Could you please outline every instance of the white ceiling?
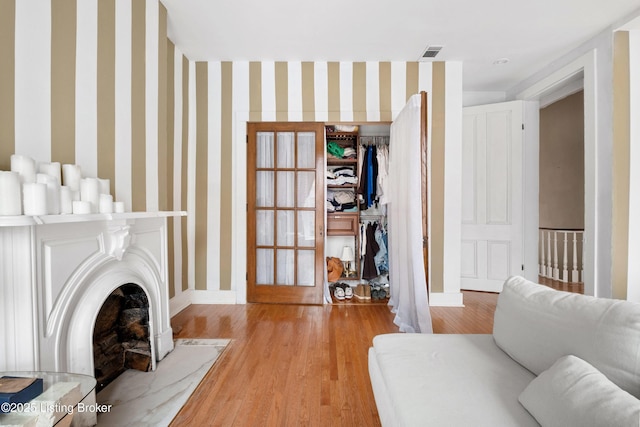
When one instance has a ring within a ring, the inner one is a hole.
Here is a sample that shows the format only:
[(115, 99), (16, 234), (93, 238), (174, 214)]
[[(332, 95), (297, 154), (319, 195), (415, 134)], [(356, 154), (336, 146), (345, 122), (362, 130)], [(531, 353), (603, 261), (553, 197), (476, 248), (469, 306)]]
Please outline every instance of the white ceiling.
[[(168, 10), (168, 35), (189, 60), (257, 61), (418, 61), (427, 45), (445, 45), (436, 60), (463, 61), (465, 91), (506, 91), (550, 62), (578, 46), (625, 17), (640, 15), (640, 0), (362, 0), (161, 0)], [(510, 58), (505, 65), (492, 65), (498, 58)]]

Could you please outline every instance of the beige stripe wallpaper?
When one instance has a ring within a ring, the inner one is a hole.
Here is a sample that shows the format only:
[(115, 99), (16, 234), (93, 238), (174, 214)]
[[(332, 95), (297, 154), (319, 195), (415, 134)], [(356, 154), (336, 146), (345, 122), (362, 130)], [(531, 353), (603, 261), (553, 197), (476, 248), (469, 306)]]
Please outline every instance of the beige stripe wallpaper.
[(614, 298), (626, 299), (627, 294), (629, 251), (630, 164), (630, 143), (631, 139), (630, 128), (630, 77), (630, 48), (629, 31), (619, 31), (614, 34), (614, 51), (613, 74), (614, 83), (613, 92), (613, 107), (614, 111), (613, 120), (613, 200), (612, 255), (612, 288)]
[[(165, 158), (166, 164), (165, 176), (166, 184), (166, 191), (165, 193), (166, 205), (163, 208), (161, 196), (160, 210), (174, 211), (174, 151), (176, 142), (175, 139), (175, 112), (174, 108), (175, 104), (175, 88), (177, 83), (175, 73), (175, 46), (168, 38), (166, 41), (166, 59), (165, 83), (167, 87), (166, 98), (166, 116), (165, 120), (159, 120), (159, 127), (165, 127), (167, 146)], [(171, 299), (175, 296), (175, 257), (170, 255), (175, 253), (174, 229), (175, 221), (169, 219), (167, 231), (169, 236), (168, 243), (168, 253), (170, 254), (168, 262), (169, 278), (170, 278), (169, 295)], [(166, 26), (159, 31), (161, 32), (166, 31)], [(163, 13), (161, 8), (161, 13), (166, 14), (166, 9)], [(162, 64), (162, 57), (160, 61)]]
[(15, 75), (15, 0), (0, 0), (0, 77), (0, 121), (0, 170), (10, 170), (10, 157), (15, 151), (15, 124), (14, 99), (15, 87), (14, 83)]
[(196, 133), (196, 167), (195, 198), (196, 206), (194, 214), (196, 231), (195, 236), (195, 290), (205, 290), (207, 283), (207, 229), (208, 225), (207, 218), (208, 180), (208, 114), (208, 70), (207, 63), (199, 62), (196, 66), (196, 84), (198, 89), (196, 93), (197, 122)]
[(51, 46), (51, 144), (52, 160), (65, 164), (75, 164), (75, 92), (76, 76), (75, 71), (76, 47), (76, 0), (59, 0), (52, 9)]
[(314, 77), (314, 62), (303, 62), (301, 66), (302, 80), (302, 97), (303, 121), (315, 121), (315, 114)]
[[(445, 176), (445, 116), (445, 76), (445, 63), (434, 63), (433, 68), (432, 111), (431, 144), (431, 182), (444, 182)], [(444, 288), (442, 281), (444, 261), (443, 257), (444, 253), (444, 211), (432, 210), (431, 223), (431, 248), (430, 252), (432, 261), (430, 275), (432, 292), (443, 292)], [(445, 193), (443, 186), (432, 185), (431, 194), (432, 204), (444, 206)]]
[[(181, 190), (181, 203), (180, 210), (187, 210), (188, 180), (188, 147), (187, 143), (189, 136), (189, 72), (189, 62), (186, 57), (182, 56), (182, 80), (175, 83), (181, 85), (182, 101), (182, 116), (175, 120), (181, 120), (182, 136), (182, 141), (176, 142), (181, 144), (182, 148), (181, 155), (181, 170), (175, 172), (180, 174)], [(181, 253), (182, 265), (176, 267), (181, 269), (181, 273), (182, 291), (189, 289), (187, 262), (189, 258), (188, 250), (187, 233), (188, 217), (181, 217), (181, 232), (182, 240)]]
[[(147, 210), (147, 190), (158, 187), (158, 207), (164, 210), (187, 210), (188, 195), (196, 201), (195, 210), (180, 220), (176, 235), (182, 237), (175, 248), (172, 241), (173, 231), (169, 235), (172, 254), (175, 251), (179, 256), (169, 264), (172, 295), (179, 296), (185, 290), (233, 292), (244, 278), (244, 272), (233, 271), (239, 257), (246, 256), (239, 252), (236, 231), (243, 229), (244, 212), (235, 211), (239, 197), (244, 197), (244, 179), (247, 173), (239, 166), (244, 152), (244, 120), (259, 121), (272, 116), (275, 120), (289, 121), (293, 115), (306, 121), (364, 121), (373, 110), (381, 122), (390, 122), (397, 111), (392, 110), (392, 99), (407, 98), (420, 89), (432, 87), (432, 81), (421, 81), (421, 67), (431, 64), (381, 62), (195, 62), (196, 81), (189, 81), (189, 60), (166, 38), (166, 9), (159, 3), (158, 16), (149, 13), (155, 0), (137, 0), (117, 3), (118, 9), (127, 4), (131, 9), (122, 15), (122, 10), (116, 9), (116, 0), (98, 0), (95, 32), (97, 36), (97, 135), (94, 141), (75, 141), (76, 93), (84, 88), (77, 83), (74, 71), (77, 63), (86, 59), (78, 56), (74, 48), (78, 3), (83, 0), (52, 1), (51, 23), (51, 159), (72, 163), (76, 144), (95, 144), (97, 173), (101, 177), (111, 179), (111, 189), (117, 199), (116, 187), (129, 190), (133, 210)], [(0, 0), (0, 168), (9, 169), (9, 157), (15, 150), (13, 97), (15, 75), (12, 74), (15, 47), (15, 0)], [(130, 116), (123, 123), (116, 113), (116, 99), (129, 99), (119, 92), (125, 89), (118, 85), (116, 69), (121, 40), (130, 40)], [(158, 111), (158, 141), (151, 146), (147, 144), (146, 111)], [(158, 182), (148, 182), (146, 159), (150, 150), (158, 151)], [(158, 37), (158, 63), (147, 63), (148, 37)], [(123, 125), (132, 139), (116, 159), (116, 146), (123, 148), (123, 142), (115, 136), (121, 134)], [(373, 66), (379, 71), (373, 92), (367, 82), (367, 67)], [(433, 77), (434, 93), (444, 94), (444, 80)], [(149, 71), (158, 73), (158, 88), (146, 84)], [(207, 158), (219, 156), (220, 170), (210, 170)], [(157, 91), (157, 105), (147, 105), (147, 91)], [(208, 268), (207, 257), (219, 256), (219, 269)], [(190, 135), (195, 147), (195, 162), (191, 164), (188, 159)], [(190, 111), (189, 89), (194, 89), (196, 111)], [(174, 147), (181, 153), (181, 163), (175, 168), (173, 162)], [(173, 72), (176, 58), (182, 58), (180, 77)], [(158, 20), (158, 34), (149, 34), (148, 28), (155, 28), (147, 20)], [(182, 114), (173, 114), (175, 104), (180, 96)], [(181, 140), (174, 140), (174, 126), (181, 126)], [(210, 81), (212, 69), (220, 75), (214, 86)], [(181, 289), (173, 290), (173, 279), (175, 274), (181, 284)], [(216, 247), (208, 247), (212, 239), (206, 236), (216, 235)], [(175, 205), (173, 176), (178, 187)], [(188, 242), (194, 242), (195, 253), (190, 253)], [(193, 235), (189, 235), (187, 224), (193, 224)], [(131, 157), (129, 162), (121, 162), (120, 156)], [(290, 87), (291, 80), (301, 87)], [(119, 165), (128, 165), (124, 172)], [(405, 82), (400, 89), (397, 82)], [(443, 113), (436, 120), (444, 120)], [(212, 100), (213, 93), (219, 105)], [(189, 275), (190, 263), (194, 269)]]
[(355, 62), (353, 65), (353, 121), (363, 122), (367, 122), (366, 93), (366, 63), (362, 62)]
[[(232, 166), (233, 144), (233, 67), (231, 62), (223, 62), (221, 80), (221, 124), (222, 128), (220, 153), (221, 163), (220, 180), (221, 184), (220, 209), (220, 265), (219, 290), (231, 290), (232, 262), (232, 220), (233, 216), (232, 209), (232, 202), (234, 192)], [(239, 144), (245, 141), (238, 141)]]
[(384, 122), (388, 122), (392, 121), (391, 92), (391, 64), (388, 62), (381, 62), (379, 65), (379, 80), (380, 84), (379, 86), (380, 108), (380, 121)]
[(98, 154), (97, 163), (97, 172), (100, 177), (110, 179), (111, 191), (115, 196), (115, 0), (100, 0), (98, 4), (97, 35), (98, 33), (97, 60), (97, 150)]
[(146, 211), (146, 132), (145, 123), (146, 119), (145, 88), (146, 71), (145, 66), (145, 54), (146, 50), (145, 39), (146, 24), (145, 19), (145, 1), (135, 1), (131, 2), (132, 10), (132, 22), (131, 26), (132, 36), (132, 52), (131, 101), (131, 173), (132, 211)]

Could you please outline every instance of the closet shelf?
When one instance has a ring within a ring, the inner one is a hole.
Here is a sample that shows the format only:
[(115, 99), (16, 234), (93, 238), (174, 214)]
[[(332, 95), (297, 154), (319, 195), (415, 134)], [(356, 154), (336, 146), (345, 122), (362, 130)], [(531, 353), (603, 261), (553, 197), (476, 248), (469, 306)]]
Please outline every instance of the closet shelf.
[(353, 189), (357, 188), (357, 184), (343, 184), (341, 185), (327, 185), (327, 188), (336, 189)]
[(327, 157), (327, 164), (330, 165), (346, 165), (344, 164), (350, 165), (354, 165), (358, 163), (357, 159), (343, 159), (333, 158)]

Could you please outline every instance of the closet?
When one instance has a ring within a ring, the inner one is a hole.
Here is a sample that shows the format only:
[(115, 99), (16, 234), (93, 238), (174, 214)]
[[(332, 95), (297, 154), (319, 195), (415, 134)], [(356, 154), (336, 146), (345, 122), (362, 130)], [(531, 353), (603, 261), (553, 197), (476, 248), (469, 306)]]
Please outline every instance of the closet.
[(325, 240), (325, 252), (327, 256), (327, 278), (328, 286), (324, 295), (329, 303), (388, 303), (389, 292), (388, 270), (386, 200), (385, 190), (388, 165), (390, 124), (336, 124), (326, 124), (326, 218), (327, 236)]
[[(306, 122), (293, 123), (275, 122), (247, 123), (247, 302), (259, 302), (309, 304), (336, 303), (388, 303), (392, 308), (401, 331), (424, 332), (431, 330), (427, 296), (429, 196), (428, 192), (427, 95), (423, 92), (413, 96), (391, 124), (314, 123)], [(335, 298), (336, 284), (344, 286), (342, 299)], [(378, 164), (378, 157), (385, 157), (386, 152), (389, 161)], [(380, 184), (380, 172), (387, 177)]]

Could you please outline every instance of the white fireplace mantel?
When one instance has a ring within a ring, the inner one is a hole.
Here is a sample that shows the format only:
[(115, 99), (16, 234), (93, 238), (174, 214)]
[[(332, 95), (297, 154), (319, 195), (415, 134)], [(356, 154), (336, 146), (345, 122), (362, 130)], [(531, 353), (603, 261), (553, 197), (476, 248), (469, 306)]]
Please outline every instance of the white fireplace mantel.
[(96, 317), (104, 301), (113, 290), (126, 283), (135, 283), (144, 290), (149, 300), (149, 320), (152, 337), (152, 349), (158, 362), (173, 349), (172, 331), (170, 325), (168, 282), (167, 217), (184, 216), (186, 212), (135, 212), (131, 213), (0, 217), (0, 371), (28, 370), (69, 372), (93, 375), (92, 335)]

